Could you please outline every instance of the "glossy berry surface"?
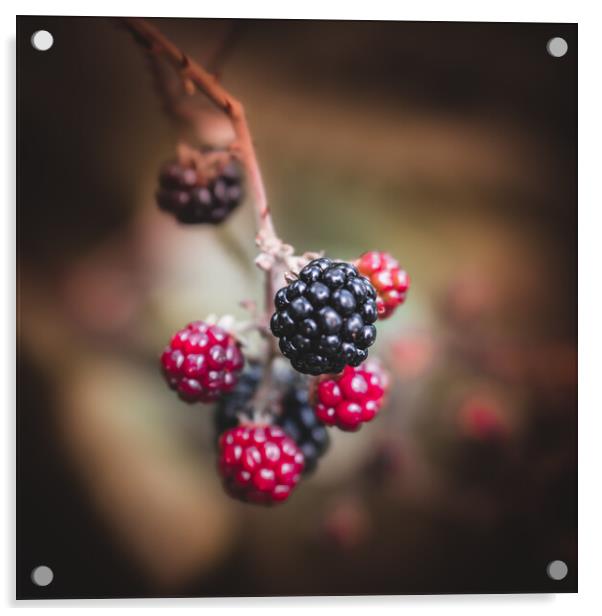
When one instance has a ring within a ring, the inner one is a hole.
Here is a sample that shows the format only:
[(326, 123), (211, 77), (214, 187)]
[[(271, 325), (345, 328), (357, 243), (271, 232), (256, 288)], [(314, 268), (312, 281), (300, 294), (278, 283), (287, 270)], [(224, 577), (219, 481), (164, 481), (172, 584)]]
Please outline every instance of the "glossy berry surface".
[(299, 480), (304, 467), (304, 456), (292, 439), (278, 426), (242, 425), (228, 430), (220, 436), (219, 445), (220, 449), (218, 467), (223, 480), (225, 490), (232, 496), (242, 501), (268, 505), (286, 501)]
[(193, 168), (184, 166), (177, 161), (166, 163), (160, 172), (159, 181), (159, 188), (156, 198), (160, 208), (173, 214), (179, 222), (188, 224), (203, 223), (217, 224), (226, 219), (229, 215), (242, 201), (243, 193), (239, 166), (233, 162), (229, 163), (218, 176), (205, 184), (200, 183), (197, 171)]
[[(296, 372), (289, 370), (283, 382), (278, 382), (280, 411), (275, 419), (276, 423), (293, 439), (304, 455), (305, 461), (304, 474), (310, 474), (316, 469), (319, 458), (327, 451), (330, 440), (326, 427), (317, 419), (309, 399), (308, 386)], [(228, 429), (238, 426), (240, 417), (250, 422), (253, 414), (251, 402), (262, 376), (263, 370), (259, 364), (249, 364), (241, 376), (233, 391), (219, 400), (214, 417), (215, 428), (218, 437)]]
[(314, 375), (340, 372), (346, 365), (357, 366), (368, 357), (368, 349), (376, 340), (376, 329), (373, 324), (377, 318), (376, 291), (368, 279), (361, 276), (352, 264), (341, 262), (335, 262), (327, 258), (319, 258), (312, 261), (300, 271), (299, 278), (277, 292), (275, 298), (276, 311), (272, 316), (270, 326), (274, 335), (279, 338), (279, 347), (284, 356), (288, 358), (295, 369), (302, 373)]
[(408, 274), (400, 267), (398, 262), (387, 252), (370, 251), (363, 254), (356, 263), (359, 272), (370, 280), (377, 292), (376, 302), (379, 318), (383, 319), (391, 316), (398, 306), (405, 301), (410, 282)]
[(318, 419), (329, 426), (336, 426), (345, 431), (357, 431), (363, 423), (371, 421), (378, 413), (382, 405), (384, 395), (388, 385), (388, 380), (386, 375), (379, 366), (359, 367), (361, 368), (346, 367), (341, 375), (322, 379), (318, 382), (315, 394), (315, 413)]
[(220, 327), (197, 321), (190, 324), (175, 334), (161, 356), (161, 362), (163, 373), (170, 387), (175, 390), (182, 399), (189, 402), (212, 402), (224, 393), (231, 391), (237, 383), (238, 377), (244, 365), (244, 358), (237, 341)]

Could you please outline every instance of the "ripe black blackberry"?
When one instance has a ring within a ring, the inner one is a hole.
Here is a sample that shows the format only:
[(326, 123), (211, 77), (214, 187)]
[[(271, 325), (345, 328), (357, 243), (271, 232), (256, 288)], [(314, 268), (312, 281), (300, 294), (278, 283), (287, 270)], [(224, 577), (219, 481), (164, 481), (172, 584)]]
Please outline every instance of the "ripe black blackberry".
[(184, 166), (176, 160), (168, 163), (162, 168), (159, 178), (159, 189), (156, 196), (159, 207), (164, 210), (170, 212), (182, 223), (191, 224), (199, 223), (220, 224), (241, 203), (243, 194), (242, 188), (241, 171), (239, 165), (233, 161), (227, 164), (218, 176), (210, 180), (204, 186), (199, 180), (199, 175), (195, 168)]
[[(286, 375), (280, 375), (280, 381), (274, 382), (274, 387), (281, 389), (280, 411), (275, 421), (296, 443), (304, 455), (305, 459), (304, 474), (310, 474), (315, 470), (318, 460), (327, 450), (330, 440), (326, 427), (317, 418), (309, 400), (308, 386), (300, 377), (288, 369)], [(261, 379), (263, 369), (257, 364), (251, 364), (240, 377), (234, 390), (229, 394), (221, 398), (217, 407), (214, 420), (217, 439), (224, 432), (239, 425), (239, 415), (252, 420), (253, 410), (250, 403)]]
[(377, 318), (376, 291), (368, 279), (360, 275), (355, 267), (349, 263), (335, 262), (327, 258), (319, 258), (312, 261), (302, 269), (297, 280), (279, 290), (275, 297), (276, 310), (271, 319), (271, 330), (279, 340), (280, 350), (298, 372), (314, 375), (340, 372), (345, 365), (358, 366), (368, 357), (368, 348), (376, 340), (376, 329), (373, 324)]

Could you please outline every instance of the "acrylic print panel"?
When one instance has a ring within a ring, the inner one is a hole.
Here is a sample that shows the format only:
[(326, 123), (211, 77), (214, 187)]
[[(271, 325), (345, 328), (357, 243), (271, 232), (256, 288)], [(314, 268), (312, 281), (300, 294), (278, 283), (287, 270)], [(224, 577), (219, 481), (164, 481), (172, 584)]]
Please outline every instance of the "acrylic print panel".
[(575, 24), (428, 23), (23, 17), (18, 18), (18, 430), (17, 593), (19, 598), (565, 592), (577, 590), (576, 529), (576, 95), (577, 29)]

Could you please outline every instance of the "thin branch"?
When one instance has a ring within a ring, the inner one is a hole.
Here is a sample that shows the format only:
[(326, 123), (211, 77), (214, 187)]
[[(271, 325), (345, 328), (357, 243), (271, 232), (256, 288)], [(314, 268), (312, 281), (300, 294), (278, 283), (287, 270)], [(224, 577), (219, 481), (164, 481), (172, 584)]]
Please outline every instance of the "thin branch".
[(275, 232), (261, 174), (242, 103), (228, 92), (211, 73), (190, 58), (154, 26), (141, 18), (121, 18), (122, 22), (149, 51), (163, 55), (184, 78), (190, 80), (199, 90), (203, 92), (221, 109), (230, 117), (237, 139), (238, 155), (246, 171), (247, 180), (253, 199), (257, 229), (257, 239), (260, 249), (272, 254), (282, 243)]
[(177, 124), (191, 121), (191, 116), (184, 108), (181, 103), (184, 93), (183, 85), (180, 79), (174, 79), (167, 73), (165, 64), (156, 53), (148, 50), (146, 58), (155, 89), (162, 104), (163, 110), (168, 117)]

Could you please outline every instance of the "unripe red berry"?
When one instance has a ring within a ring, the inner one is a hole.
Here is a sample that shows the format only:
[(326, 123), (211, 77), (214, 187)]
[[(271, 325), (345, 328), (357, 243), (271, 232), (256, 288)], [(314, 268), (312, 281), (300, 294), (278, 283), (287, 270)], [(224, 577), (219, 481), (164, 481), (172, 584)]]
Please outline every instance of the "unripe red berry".
[(242, 425), (223, 432), (219, 442), (220, 451), (218, 468), (223, 480), (225, 490), (233, 497), (246, 502), (268, 505), (280, 503), (287, 499), (299, 480), (304, 468), (304, 456), (293, 440), (278, 426)]
[(372, 420), (380, 410), (388, 384), (388, 377), (380, 366), (369, 361), (367, 365), (363, 365), (357, 368), (347, 366), (341, 375), (323, 378), (317, 382), (315, 393), (315, 408), (316, 416), (324, 423), (331, 426), (336, 426), (345, 431), (355, 431), (360, 428), (361, 424)]
[(370, 251), (365, 253), (357, 260), (355, 264), (361, 274), (369, 279), (377, 292), (377, 307), (379, 318), (383, 319), (389, 317), (399, 305), (405, 301), (410, 282), (408, 274), (400, 268), (399, 263), (387, 252)]
[(197, 321), (190, 324), (175, 334), (161, 356), (163, 373), (170, 387), (175, 390), (182, 399), (188, 402), (213, 402), (222, 394), (232, 390), (244, 365), (244, 359), (238, 341), (220, 327)]

